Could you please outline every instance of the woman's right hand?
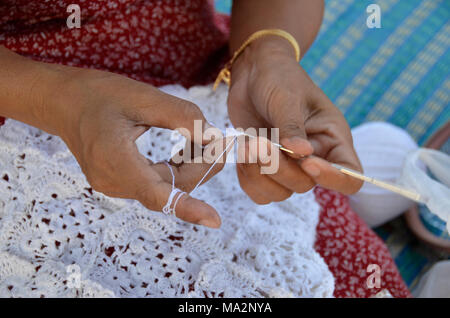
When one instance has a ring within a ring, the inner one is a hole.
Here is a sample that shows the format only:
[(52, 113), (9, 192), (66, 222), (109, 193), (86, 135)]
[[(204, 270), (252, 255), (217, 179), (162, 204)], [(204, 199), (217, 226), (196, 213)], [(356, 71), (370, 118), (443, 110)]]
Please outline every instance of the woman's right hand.
[[(164, 93), (149, 85), (115, 74), (101, 71), (61, 67), (60, 83), (52, 89), (37, 113), (43, 129), (62, 138), (76, 158), (93, 189), (113, 197), (137, 199), (148, 209), (160, 211), (167, 202), (172, 189), (172, 177), (166, 164), (152, 162), (139, 153), (135, 141), (141, 135), (152, 126), (171, 129), (184, 128), (193, 136), (194, 132), (194, 120), (202, 120), (204, 130), (209, 127), (201, 111), (195, 104)], [(214, 208), (203, 202), (184, 194), (176, 206), (176, 216), (186, 221), (215, 228), (220, 226), (220, 218)], [(177, 187), (187, 192), (193, 189), (211, 165), (203, 163), (184, 163), (177, 167), (173, 167)], [(223, 165), (217, 165), (207, 177), (211, 177), (220, 170)]]

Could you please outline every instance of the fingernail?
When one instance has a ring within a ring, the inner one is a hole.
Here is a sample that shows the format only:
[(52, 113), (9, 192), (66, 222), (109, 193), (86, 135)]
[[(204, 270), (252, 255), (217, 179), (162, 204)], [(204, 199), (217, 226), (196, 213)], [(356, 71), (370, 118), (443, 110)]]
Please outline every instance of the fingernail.
[(213, 228), (217, 228), (217, 223), (211, 220), (207, 219), (202, 219), (204, 220), (199, 221), (199, 224), (207, 227)]
[(310, 165), (304, 165), (303, 168), (306, 172), (309, 175), (313, 177), (318, 177), (320, 174), (320, 170), (317, 166), (313, 164), (308, 164)]

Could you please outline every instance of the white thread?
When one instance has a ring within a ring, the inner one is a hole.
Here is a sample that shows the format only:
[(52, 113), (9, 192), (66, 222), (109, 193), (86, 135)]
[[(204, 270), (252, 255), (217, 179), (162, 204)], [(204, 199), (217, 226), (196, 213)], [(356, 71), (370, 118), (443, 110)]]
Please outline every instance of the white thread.
[[(244, 135), (248, 135), (247, 134), (243, 132), (236, 129), (232, 127), (228, 128), (227, 128), (225, 132), (223, 131), (224, 136), (228, 137), (232, 137), (233, 136), (238, 137)], [(251, 136), (251, 137), (255, 137), (253, 136)]]
[[(243, 132), (240, 131), (234, 128), (227, 128), (227, 137), (230, 136), (235, 136), (237, 137), (242, 136), (246, 136), (250, 138), (258, 138), (257, 136), (251, 135), (247, 133)], [(278, 147), (278, 148), (282, 148), (284, 146), (280, 144), (272, 141), (273, 140), (269, 140), (271, 144), (272, 144)]]
[[(166, 215), (171, 215), (176, 216), (176, 206), (182, 195), (186, 193), (175, 187), (175, 177), (172, 166), (168, 162), (164, 162), (168, 167), (172, 177), (172, 190), (168, 198), (166, 205), (162, 208), (162, 212)], [(226, 153), (230, 147), (236, 140), (238, 136), (236, 134), (233, 139), (229, 143), (224, 150), (207, 171), (196, 185), (190, 193), (194, 192), (201, 184), (208, 175), (213, 168), (222, 157)], [(172, 208), (172, 203), (175, 197), (176, 197), (175, 201)]]
[[(162, 212), (166, 215), (171, 215), (176, 216), (176, 206), (178, 202), (181, 197), (185, 192), (175, 187), (175, 175), (174, 175), (172, 167), (168, 162), (163, 162), (167, 165), (172, 176), (172, 189), (167, 201), (166, 205), (162, 208)], [(174, 203), (173, 208), (171, 207), (172, 203), (172, 202), (176, 196), (176, 199)], [(179, 194), (178, 196), (176, 195)]]
[(181, 193), (175, 200), (173, 207), (173, 215), (177, 216), (176, 215), (175, 213), (176, 207), (176, 206), (178, 202), (182, 196), (182, 195), (186, 193), (178, 189), (176, 189), (177, 191)]
[(230, 146), (231, 145), (235, 142), (238, 136), (234, 136), (234, 137), (230, 142), (225, 148), (225, 149), (220, 155), (213, 163), (211, 166), (204, 175), (194, 188), (190, 193), (191, 194), (200, 186), (203, 181), (207, 176), (216, 164), (228, 150)]

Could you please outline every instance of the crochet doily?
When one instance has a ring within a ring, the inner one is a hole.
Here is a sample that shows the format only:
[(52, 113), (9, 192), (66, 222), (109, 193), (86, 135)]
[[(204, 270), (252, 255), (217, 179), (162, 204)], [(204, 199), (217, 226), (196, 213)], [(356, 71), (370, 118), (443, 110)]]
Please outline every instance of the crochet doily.
[[(284, 202), (262, 206), (255, 205), (240, 189), (233, 164), (227, 164), (223, 170), (193, 194), (215, 207), (221, 215), (223, 226), (218, 230), (190, 224), (146, 209), (138, 201), (110, 198), (91, 190), (75, 159), (61, 139), (14, 120), (7, 120), (4, 126), (0, 127), (0, 296), (29, 297), (262, 297), (332, 297), (334, 280), (324, 261), (313, 248), (319, 209), (312, 192), (293, 196)], [(227, 88), (221, 87), (213, 94), (210, 86), (185, 89), (179, 86), (164, 86), (163, 91), (192, 101), (199, 105), (209, 120), (222, 128), (229, 126), (226, 107)], [(154, 161), (168, 159), (174, 142), (170, 131), (152, 128), (137, 140), (140, 152)]]

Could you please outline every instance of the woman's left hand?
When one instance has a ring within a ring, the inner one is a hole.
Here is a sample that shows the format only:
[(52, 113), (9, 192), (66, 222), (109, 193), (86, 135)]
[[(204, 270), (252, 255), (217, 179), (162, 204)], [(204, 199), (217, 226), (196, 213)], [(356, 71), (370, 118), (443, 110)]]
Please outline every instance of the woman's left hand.
[[(242, 163), (237, 164), (237, 172), (241, 187), (255, 203), (264, 204), (287, 199), (293, 192), (306, 192), (317, 184), (347, 194), (357, 192), (363, 183), (344, 174), (331, 166), (330, 161), (362, 172), (361, 165), (354, 149), (350, 129), (343, 115), (313, 82), (295, 59), (293, 48), (286, 39), (270, 36), (253, 41), (236, 61), (232, 68), (232, 76), (228, 102), (229, 117), (236, 128), (279, 128), (280, 143), (285, 147), (294, 151), (295, 155), (288, 156), (283, 153), (279, 153), (279, 170), (274, 174), (260, 174), (260, 164)], [(300, 156), (308, 156), (300, 161)]]

